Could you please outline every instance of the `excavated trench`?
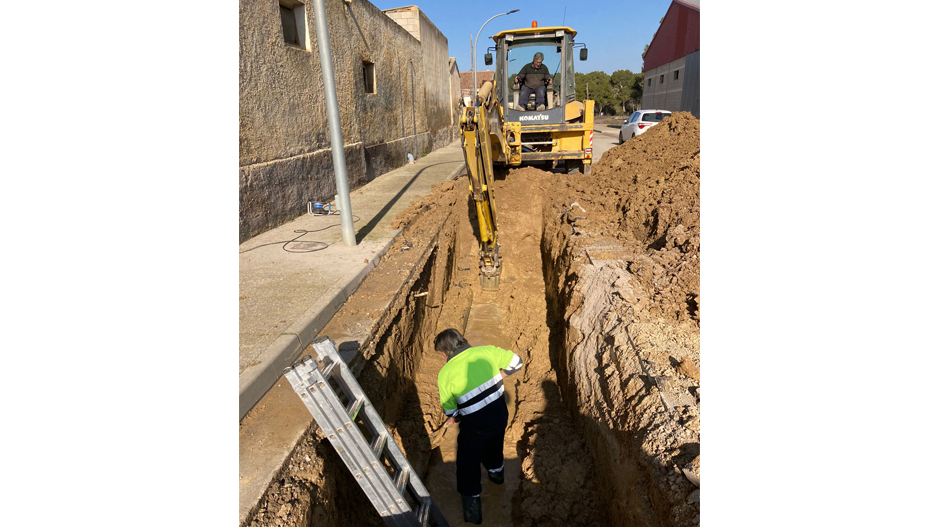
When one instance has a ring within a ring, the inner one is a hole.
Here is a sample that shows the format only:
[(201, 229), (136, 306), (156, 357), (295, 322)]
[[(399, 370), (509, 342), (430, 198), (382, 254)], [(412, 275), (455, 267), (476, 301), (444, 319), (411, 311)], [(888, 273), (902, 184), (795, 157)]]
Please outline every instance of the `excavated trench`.
[[(554, 174), (533, 168), (514, 169), (496, 181), (503, 272), (498, 293), (480, 289), (473, 210), (464, 179), (442, 184), (395, 219), (405, 230), (377, 267), (329, 324), (345, 328), (368, 316), (380, 320), (372, 339), (360, 344), (361, 358), (353, 366), (361, 385), (452, 526), (463, 524), (454, 475), (457, 427), (438, 433), (443, 419), (435, 380), (444, 360), (433, 350), (433, 337), (448, 326), (462, 330), (472, 344), (494, 344), (517, 352), (525, 367), (505, 383), (511, 416), (504, 449), (507, 470), (505, 486), (494, 486), (483, 477), (484, 525), (563, 525), (682, 526), (699, 524), (699, 325), (698, 120), (680, 112), (633, 141), (608, 151), (591, 176)], [(385, 525), (314, 423), (250, 517), (250, 526)], [(375, 314), (376, 299), (395, 299)]]

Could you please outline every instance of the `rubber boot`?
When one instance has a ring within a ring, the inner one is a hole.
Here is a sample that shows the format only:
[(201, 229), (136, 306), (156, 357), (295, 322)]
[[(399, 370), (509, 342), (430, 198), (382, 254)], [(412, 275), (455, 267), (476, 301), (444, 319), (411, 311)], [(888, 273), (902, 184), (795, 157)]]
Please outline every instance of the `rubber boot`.
[(489, 480), (495, 484), (500, 485), (504, 484), (504, 469), (499, 469), (501, 470), (495, 472), (487, 470)]
[(463, 508), (464, 521), (468, 523), (478, 524), (482, 524), (482, 507), (481, 498), (478, 496), (474, 497), (463, 495), (461, 497)]

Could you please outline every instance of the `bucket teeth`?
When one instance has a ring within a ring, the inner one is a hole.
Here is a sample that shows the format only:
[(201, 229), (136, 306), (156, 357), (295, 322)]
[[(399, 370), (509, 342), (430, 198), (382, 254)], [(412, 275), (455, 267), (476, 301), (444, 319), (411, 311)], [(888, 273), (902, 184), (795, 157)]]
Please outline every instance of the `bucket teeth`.
[(497, 291), (499, 286), (499, 278), (500, 276), (499, 269), (487, 268), (482, 268), (480, 274), (481, 286), (484, 291)]

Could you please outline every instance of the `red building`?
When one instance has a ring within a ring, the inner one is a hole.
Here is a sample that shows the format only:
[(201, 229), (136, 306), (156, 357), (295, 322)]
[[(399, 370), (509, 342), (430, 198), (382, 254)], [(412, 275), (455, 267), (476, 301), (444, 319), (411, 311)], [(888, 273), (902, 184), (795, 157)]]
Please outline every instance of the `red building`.
[(663, 109), (673, 111), (687, 111), (700, 118), (700, 60), (699, 56), (700, 40), (700, 0), (673, 0), (664, 17), (644, 57), (644, 87), (642, 107), (646, 109)]

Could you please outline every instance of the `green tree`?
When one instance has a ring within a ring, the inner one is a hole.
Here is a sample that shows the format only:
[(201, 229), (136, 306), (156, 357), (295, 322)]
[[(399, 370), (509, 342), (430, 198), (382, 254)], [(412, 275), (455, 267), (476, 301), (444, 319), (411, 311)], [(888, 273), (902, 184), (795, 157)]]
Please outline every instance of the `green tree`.
[(604, 71), (595, 71), (587, 74), (575, 73), (576, 87), (576, 99), (583, 102), (588, 99), (595, 100), (595, 114), (602, 113), (612, 113), (609, 111), (617, 105), (613, 97), (613, 91), (609, 77)]
[(630, 88), (631, 100), (634, 105), (631, 112), (642, 107), (643, 92), (644, 84), (644, 75), (642, 72), (634, 75), (633, 83)]
[(617, 104), (622, 112), (626, 114), (631, 113), (636, 106), (633, 96), (633, 90), (635, 83), (636, 74), (628, 70), (617, 70), (612, 73), (610, 77), (613, 92), (612, 98)]

